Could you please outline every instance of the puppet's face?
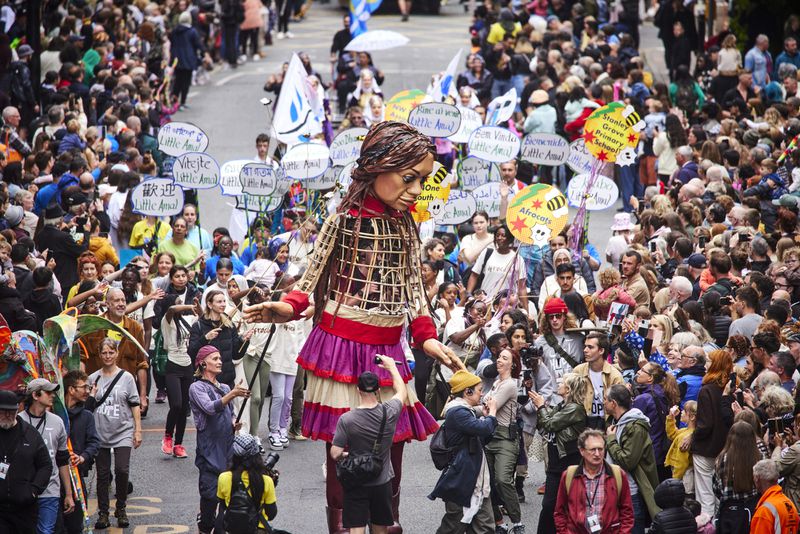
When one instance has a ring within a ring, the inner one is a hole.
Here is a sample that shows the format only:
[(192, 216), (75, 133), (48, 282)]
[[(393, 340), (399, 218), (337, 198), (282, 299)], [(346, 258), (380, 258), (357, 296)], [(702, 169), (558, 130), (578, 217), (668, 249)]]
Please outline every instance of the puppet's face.
[(546, 245), (551, 235), (551, 231), (549, 227), (541, 224), (537, 224), (531, 228), (531, 232), (533, 244), (537, 246), (542, 247)]
[(389, 207), (399, 211), (404, 211), (414, 204), (416, 199), (422, 191), (422, 181), (432, 173), (434, 158), (432, 154), (427, 154), (424, 159), (407, 169), (382, 173), (377, 176), (372, 186), (373, 194)]

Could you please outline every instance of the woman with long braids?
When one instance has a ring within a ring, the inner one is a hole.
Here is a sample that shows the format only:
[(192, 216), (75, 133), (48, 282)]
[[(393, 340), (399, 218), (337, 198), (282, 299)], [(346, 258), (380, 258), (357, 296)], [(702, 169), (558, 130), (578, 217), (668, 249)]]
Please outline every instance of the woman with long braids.
[[(279, 302), (267, 302), (245, 308), (246, 320), (253, 322), (283, 322), (300, 318), (307, 307), (310, 294), (314, 294), (314, 327), (298, 358), (298, 363), (309, 372), (302, 426), (302, 435), (326, 442), (328, 453), (339, 416), (357, 406), (356, 381), (361, 372), (371, 371), (380, 377), (380, 398), (392, 397), (390, 374), (375, 363), (375, 354), (387, 355), (396, 361), (403, 380), (407, 383), (413, 377), (405, 360), (400, 338), (406, 322), (414, 344), (427, 354), (454, 370), (462, 367), (460, 360), (437, 340), (437, 332), (430, 315), (421, 281), (419, 238), (409, 209), (422, 191), (422, 182), (432, 173), (435, 150), (429, 139), (406, 124), (388, 121), (373, 126), (364, 140), (351, 185), (335, 213), (328, 217), (319, 236), (307, 271), (296, 287)], [(397, 423), (391, 455), (394, 477), (392, 481), (392, 509), (396, 524), (389, 528), (390, 533), (403, 532), (398, 522), (403, 444), (410, 439), (423, 440), (436, 429), (436, 422), (417, 399), (414, 391), (409, 391), (409, 398)], [(326, 486), (328, 524), (330, 533), (342, 532), (343, 493), (330, 454), (326, 454), (327, 468)]]

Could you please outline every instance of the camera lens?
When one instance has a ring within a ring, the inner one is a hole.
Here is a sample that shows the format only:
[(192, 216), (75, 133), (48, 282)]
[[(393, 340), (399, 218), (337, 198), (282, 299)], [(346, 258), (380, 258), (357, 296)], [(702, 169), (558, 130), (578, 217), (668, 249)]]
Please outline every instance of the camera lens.
[(381, 363), (382, 361), (380, 357), (375, 355), (374, 362), (376, 365)]

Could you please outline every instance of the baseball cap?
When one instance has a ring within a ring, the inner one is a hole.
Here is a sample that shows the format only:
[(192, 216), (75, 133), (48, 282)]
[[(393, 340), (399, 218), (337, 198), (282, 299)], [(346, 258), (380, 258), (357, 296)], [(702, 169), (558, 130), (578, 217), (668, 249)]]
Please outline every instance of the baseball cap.
[(789, 194), (784, 194), (778, 199), (771, 201), (775, 205), (780, 206), (788, 208), (798, 208), (798, 202), (800, 200), (797, 196)]
[(379, 380), (378, 376), (374, 373), (368, 371), (363, 373), (359, 377), (357, 386), (359, 390), (365, 392), (370, 393), (377, 392), (379, 388)]
[(787, 337), (787, 343), (791, 342), (795, 342), (800, 343), (800, 333), (795, 333)]
[(4, 390), (0, 390), (0, 410), (17, 410), (19, 403), (19, 399), (17, 395), (12, 391)]
[(46, 391), (51, 392), (55, 391), (59, 389), (59, 385), (51, 382), (49, 380), (42, 378), (38, 378), (33, 380), (27, 385), (26, 389), (26, 393), (30, 394), (39, 391)]
[(696, 253), (691, 255), (687, 258), (686, 262), (690, 267), (697, 268), (707, 268), (707, 261), (704, 255), (699, 253)]

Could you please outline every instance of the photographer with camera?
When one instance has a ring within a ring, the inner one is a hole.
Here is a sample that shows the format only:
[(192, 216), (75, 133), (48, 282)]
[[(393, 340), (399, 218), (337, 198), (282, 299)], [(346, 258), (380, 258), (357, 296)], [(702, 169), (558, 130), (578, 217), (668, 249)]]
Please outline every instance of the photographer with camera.
[(566, 333), (566, 328), (578, 328), (575, 319), (569, 312), (567, 305), (561, 298), (552, 297), (545, 304), (539, 318), (539, 327), (540, 335), (533, 343), (534, 348), (541, 349), (543, 353), (543, 358), (549, 368), (553, 372), (553, 376), (556, 380), (571, 371), (583, 361), (583, 337), (578, 334)]
[(155, 216), (148, 216), (137, 222), (133, 227), (129, 243), (130, 248), (137, 249), (143, 249), (149, 256), (156, 252), (161, 241), (166, 239), (170, 229), (169, 224), (163, 222)]
[(522, 368), (522, 380), (518, 388), (518, 401), (520, 405), (520, 411), (519, 418), (522, 423), (523, 438), (521, 445), (522, 449), (518, 463), (515, 481), (516, 489), (520, 502), (525, 502), (523, 487), (524, 481), (527, 476), (527, 451), (533, 447), (534, 452), (534, 458), (537, 462), (546, 461), (545, 442), (541, 435), (536, 432), (537, 424), (537, 407), (528, 400), (528, 393), (534, 391), (539, 393), (548, 403), (555, 392), (555, 388), (552, 372), (543, 360), (542, 350), (531, 347), (532, 335), (525, 324), (516, 324), (506, 329), (506, 335), (511, 349), (519, 358)]
[[(521, 374), (522, 368), (518, 354), (507, 349), (500, 352), (496, 364), (498, 376), (492, 387), (484, 398), (484, 403), (493, 398), (496, 405), (498, 425), (492, 438), (486, 446), (485, 451), (489, 468), (494, 477), (493, 507), (496, 525), (514, 534), (524, 533), (525, 528), (521, 521), (521, 514), (518, 495), (515, 486), (514, 479), (519, 451), (519, 444), (517, 418), (519, 412), (518, 393), (518, 380)], [(502, 512), (499, 505), (501, 499), (512, 523), (510, 528), (504, 524)]]
[(271, 470), (279, 456), (272, 452), (267, 459), (271, 466), (267, 467), (261, 455), (261, 448), (256, 438), (245, 432), (234, 437), (233, 444), (233, 455), (230, 470), (220, 473), (217, 484), (217, 496), (220, 501), (220, 509), (225, 530), (228, 534), (251, 533), (261, 534), (272, 531), (268, 527), (268, 521), (275, 518), (277, 511), (275, 488), (277, 482), (270, 476)]

